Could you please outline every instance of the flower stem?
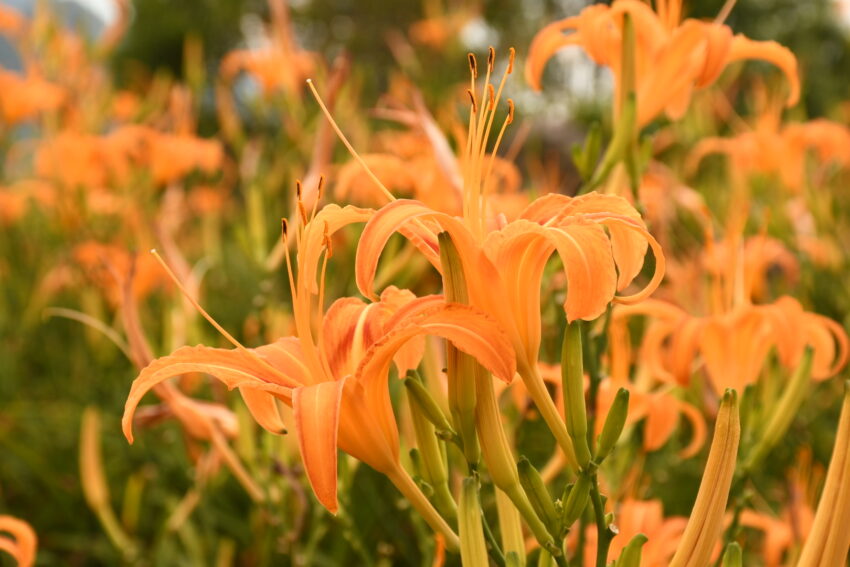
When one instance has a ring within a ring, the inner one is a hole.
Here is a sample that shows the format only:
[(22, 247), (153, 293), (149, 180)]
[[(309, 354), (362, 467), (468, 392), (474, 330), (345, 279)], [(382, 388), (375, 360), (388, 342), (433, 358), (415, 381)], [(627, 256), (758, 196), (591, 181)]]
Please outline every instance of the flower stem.
[(386, 475), (417, 511), (422, 515), (426, 522), (434, 531), (442, 534), (445, 538), (447, 550), (455, 551), (459, 550), (460, 542), (458, 536), (437, 511), (405, 470), (399, 466), (396, 470)]

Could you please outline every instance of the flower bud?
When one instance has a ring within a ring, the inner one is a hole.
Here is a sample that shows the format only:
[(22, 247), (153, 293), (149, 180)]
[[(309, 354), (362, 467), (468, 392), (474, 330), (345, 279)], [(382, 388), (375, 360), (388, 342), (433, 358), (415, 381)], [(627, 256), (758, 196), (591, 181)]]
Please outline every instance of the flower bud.
[(455, 434), (451, 424), (440, 407), (428, 391), (415, 371), (410, 370), (403, 382), (410, 398), (411, 402), (411, 412), (415, 413), (419, 413), (432, 423), (442, 436)]
[(564, 502), (561, 517), (563, 527), (567, 529), (581, 516), (588, 502), (592, 483), (590, 476), (586, 474), (582, 474), (578, 478), (575, 484), (572, 485)]
[(562, 352), (562, 371), (563, 391), (567, 430), (572, 440), (579, 467), (584, 468), (589, 464), (591, 456), (587, 436), (587, 418), (584, 391), (584, 377), (582, 357), (582, 347), (581, 332), (579, 322), (568, 323), (565, 331)]
[(740, 437), (740, 427), (737, 396), (734, 390), (728, 389), (725, 393), (717, 416), (714, 434), (709, 454), (694, 506), (676, 552), (670, 563), (670, 567), (693, 567), (706, 565), (710, 563), (712, 553), (723, 529), (723, 519), (737, 459), (737, 454)]
[(549, 532), (553, 537), (557, 538), (559, 534), (559, 520), (550, 494), (542, 478), (537, 470), (526, 457), (522, 457), (517, 465), (520, 482), (533, 508), (537, 514), (543, 521)]
[(620, 388), (617, 393), (608, 413), (597, 443), (595, 461), (598, 465), (611, 453), (623, 430), (627, 417), (629, 401), (629, 392), (624, 388)]
[(458, 513), (461, 561), (465, 565), (476, 567), (487, 567), (489, 563), (484, 537), (478, 491), (477, 480), (471, 476), (463, 479)]
[(643, 534), (638, 534), (633, 537), (622, 551), (619, 557), (614, 564), (614, 567), (640, 567), (641, 561), (642, 547), (649, 539)]
[(737, 542), (732, 542), (727, 546), (722, 560), (721, 567), (742, 567), (742, 550), (740, 546)]

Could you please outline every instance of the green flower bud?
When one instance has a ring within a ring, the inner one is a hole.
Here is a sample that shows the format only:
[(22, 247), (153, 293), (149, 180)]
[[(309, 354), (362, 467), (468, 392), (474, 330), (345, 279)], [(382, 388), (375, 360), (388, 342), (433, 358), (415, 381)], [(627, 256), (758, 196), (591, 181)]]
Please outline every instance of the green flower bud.
[(642, 547), (649, 539), (643, 534), (638, 534), (633, 537), (622, 551), (619, 557), (615, 562), (614, 567), (640, 567)]
[(624, 388), (620, 388), (617, 393), (606, 418), (602, 431), (598, 439), (595, 461), (599, 464), (611, 453), (623, 430), (627, 417), (629, 401), (629, 392)]
[(583, 370), (581, 333), (579, 323), (575, 322), (568, 324), (565, 331), (562, 352), (562, 373), (563, 391), (567, 430), (573, 442), (576, 456), (579, 466), (583, 469), (589, 464), (591, 457), (587, 436), (587, 418), (584, 391), (584, 374)]
[(463, 478), (458, 514), (461, 559), (463, 564), (473, 567), (487, 567), (489, 563), (485, 542), (479, 501), (478, 486), (476, 479), (472, 477)]
[(592, 483), (589, 475), (582, 474), (570, 489), (569, 493), (564, 502), (562, 512), (561, 519), (563, 527), (567, 529), (580, 517), (588, 502)]
[(559, 520), (550, 494), (542, 478), (537, 470), (526, 457), (522, 457), (517, 465), (520, 482), (536, 514), (542, 519), (548, 530), (553, 537), (557, 538), (559, 534)]
[(722, 560), (721, 567), (742, 567), (742, 550), (740, 546), (737, 542), (732, 542), (727, 546)]

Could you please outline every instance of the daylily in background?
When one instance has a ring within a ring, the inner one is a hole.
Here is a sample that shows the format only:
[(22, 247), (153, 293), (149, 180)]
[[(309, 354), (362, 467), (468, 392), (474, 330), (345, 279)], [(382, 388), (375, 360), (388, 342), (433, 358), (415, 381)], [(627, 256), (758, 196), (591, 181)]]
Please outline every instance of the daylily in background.
[(619, 92), (622, 80), (622, 20), (625, 13), (631, 14), (635, 27), (636, 37), (634, 57), (636, 65), (635, 85), (637, 100), (637, 127), (644, 126), (663, 113), (674, 120), (682, 117), (688, 108), (693, 91), (710, 86), (728, 65), (740, 60), (759, 59), (773, 63), (785, 73), (790, 87), (786, 102), (788, 106), (795, 105), (799, 97), (799, 82), (796, 58), (789, 50), (772, 41), (754, 41), (740, 34), (734, 35), (729, 27), (717, 22), (705, 22), (693, 19), (682, 20), (682, 0), (659, 0), (654, 12), (649, 4), (635, 0), (616, 0), (612, 5), (596, 4), (587, 7), (578, 15), (549, 24), (536, 35), (530, 48), (526, 69), (526, 78), (535, 89), (540, 89), (544, 66), (557, 51), (567, 46), (581, 46), (596, 63), (612, 68), (615, 79), (615, 101), (620, 100)]

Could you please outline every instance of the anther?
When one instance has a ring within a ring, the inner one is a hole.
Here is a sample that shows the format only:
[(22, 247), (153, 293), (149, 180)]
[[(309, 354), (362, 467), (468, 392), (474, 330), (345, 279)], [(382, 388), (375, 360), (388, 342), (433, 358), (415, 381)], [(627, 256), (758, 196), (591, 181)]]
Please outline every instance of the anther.
[(322, 175), (321, 174), (318, 182), (317, 193), (317, 200), (321, 200), (323, 195), (324, 181), (324, 176)]
[(299, 195), (299, 199), (297, 204), (302, 223), (305, 227), (308, 223), (308, 219), (305, 207), (304, 206), (303, 201), (301, 201)]
[(509, 49), (509, 61), (506, 73), (511, 75), (513, 68), (515, 56), (515, 50), (512, 46)]
[(495, 50), (491, 45), (488, 49), (488, 62), (487, 60), (488, 68), (488, 72), (492, 72), (493, 70), (495, 58)]
[(515, 106), (513, 100), (509, 98), (507, 101), (509, 108), (508, 112), (508, 116), (506, 120), (506, 124), (508, 125), (512, 123), (514, 119)]
[(473, 53), (468, 53), (468, 59), (470, 70), (472, 74), (472, 79), (477, 79), (478, 75), (477, 68), (477, 62), (475, 57)]
[(489, 109), (492, 110), (495, 108), (495, 90), (493, 85), (492, 84), (488, 84)]
[(472, 107), (472, 110), (473, 114), (477, 113), (477, 105), (475, 99), (475, 97), (471, 90), (467, 89), (467, 93), (470, 99)]
[(284, 240), (287, 238), (288, 232), (288, 222), (286, 218), (281, 218), (281, 225), (282, 237)]
[(302, 187), (301, 180), (296, 179), (296, 195), (298, 200), (300, 201), (302, 197)]

